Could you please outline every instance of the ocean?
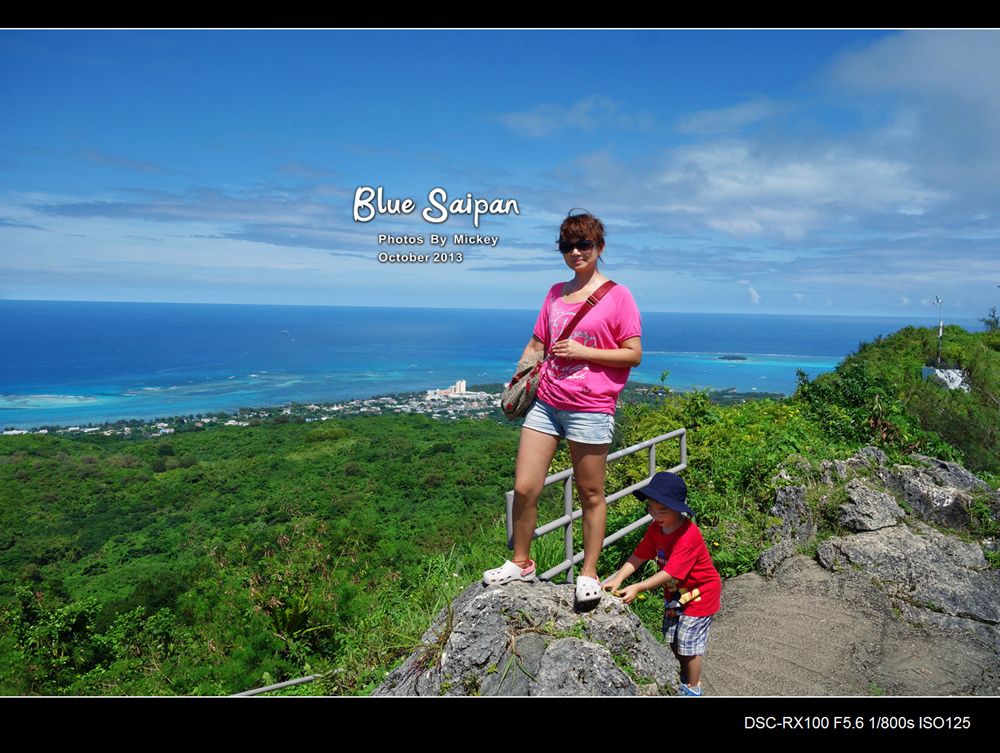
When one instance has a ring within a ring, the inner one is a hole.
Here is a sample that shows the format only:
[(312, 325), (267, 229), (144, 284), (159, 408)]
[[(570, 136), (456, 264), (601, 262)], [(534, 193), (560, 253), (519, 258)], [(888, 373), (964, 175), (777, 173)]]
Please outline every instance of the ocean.
[[(335, 401), (446, 387), (462, 379), (470, 385), (506, 381), (531, 334), (537, 312), (509, 310), (27, 301), (0, 300), (0, 427), (26, 429), (49, 425), (80, 426), (127, 418), (143, 419), (236, 410), (241, 407)], [(663, 370), (670, 372), (665, 384), (676, 390), (707, 388), (792, 394), (798, 368), (813, 376), (831, 369), (860, 343), (909, 325), (936, 327), (935, 311), (919, 318), (643, 313), (643, 363), (632, 372), (632, 381), (659, 382)], [(980, 328), (975, 319), (951, 321), (973, 331)], [(720, 356), (741, 356), (746, 360), (728, 360)]]

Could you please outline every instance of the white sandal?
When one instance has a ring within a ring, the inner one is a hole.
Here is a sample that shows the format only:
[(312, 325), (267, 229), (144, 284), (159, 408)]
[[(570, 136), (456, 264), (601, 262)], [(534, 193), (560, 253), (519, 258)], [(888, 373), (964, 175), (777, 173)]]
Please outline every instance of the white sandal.
[(527, 565), (523, 568), (508, 559), (500, 568), (488, 570), (484, 572), (483, 581), (484, 585), (503, 585), (515, 581), (532, 582), (535, 578), (535, 565), (534, 561), (529, 559)]
[(585, 576), (578, 576), (575, 592), (575, 598), (578, 603), (583, 603), (595, 601), (600, 599), (602, 591), (601, 586), (598, 580)]

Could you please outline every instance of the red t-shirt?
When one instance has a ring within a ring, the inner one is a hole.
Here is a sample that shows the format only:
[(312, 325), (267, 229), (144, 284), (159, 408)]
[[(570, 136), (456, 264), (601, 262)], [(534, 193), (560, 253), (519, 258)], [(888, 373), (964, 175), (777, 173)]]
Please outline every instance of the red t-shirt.
[(679, 528), (670, 534), (663, 534), (661, 526), (654, 521), (648, 529), (642, 541), (633, 554), (643, 560), (655, 559), (659, 567), (679, 581), (680, 587), (688, 589), (700, 588), (700, 596), (685, 606), (684, 613), (690, 616), (709, 616), (720, 610), (721, 579), (711, 560), (708, 550), (700, 531), (694, 523), (686, 518)]

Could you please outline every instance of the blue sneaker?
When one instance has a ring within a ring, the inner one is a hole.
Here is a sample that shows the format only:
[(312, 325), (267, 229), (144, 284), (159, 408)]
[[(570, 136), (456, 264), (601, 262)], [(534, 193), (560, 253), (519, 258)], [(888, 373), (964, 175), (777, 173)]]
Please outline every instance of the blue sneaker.
[(680, 688), (680, 692), (682, 695), (696, 697), (702, 697), (703, 693), (701, 685), (699, 685), (693, 688), (687, 684), (681, 684)]

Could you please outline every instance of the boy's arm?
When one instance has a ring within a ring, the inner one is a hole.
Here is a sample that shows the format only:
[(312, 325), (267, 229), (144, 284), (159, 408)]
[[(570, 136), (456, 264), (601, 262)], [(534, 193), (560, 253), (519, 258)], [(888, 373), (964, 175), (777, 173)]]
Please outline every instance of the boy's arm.
[(620, 591), (620, 595), (626, 604), (630, 604), (639, 594), (674, 582), (674, 579), (667, 573), (662, 570), (638, 583), (632, 585)]
[(633, 554), (615, 575), (603, 586), (604, 590), (612, 591), (617, 591), (623, 581), (633, 574), (645, 561)]
[(643, 561), (633, 556), (603, 588), (609, 590), (620, 596), (626, 604), (631, 604), (640, 593), (658, 588), (662, 586), (669, 586), (675, 583), (676, 579), (666, 572), (662, 570), (640, 582), (619, 590), (621, 582), (638, 569)]
[(633, 554), (612, 579), (605, 584), (604, 589), (617, 593), (627, 605), (633, 602), (639, 594), (665, 585), (674, 581), (670, 575), (662, 570), (640, 582), (619, 590), (622, 582), (635, 572), (645, 561)]

